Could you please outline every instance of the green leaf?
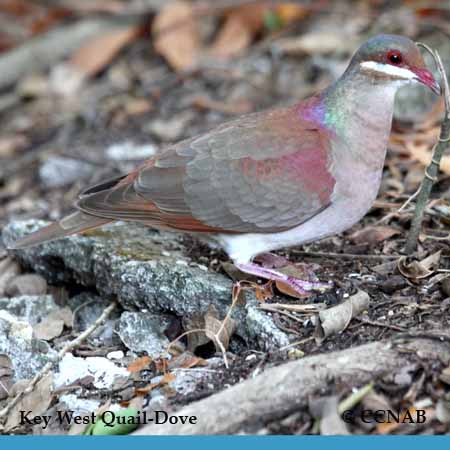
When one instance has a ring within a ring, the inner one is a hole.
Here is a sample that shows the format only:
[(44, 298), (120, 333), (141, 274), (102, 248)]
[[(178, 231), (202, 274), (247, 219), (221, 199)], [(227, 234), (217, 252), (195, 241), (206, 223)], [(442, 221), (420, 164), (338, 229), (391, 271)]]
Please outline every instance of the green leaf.
[(95, 435), (123, 435), (128, 434), (135, 430), (138, 426), (138, 409), (131, 407), (129, 408), (123, 409), (116, 411), (106, 411), (99, 416), (94, 426), (91, 430), (90, 434)]

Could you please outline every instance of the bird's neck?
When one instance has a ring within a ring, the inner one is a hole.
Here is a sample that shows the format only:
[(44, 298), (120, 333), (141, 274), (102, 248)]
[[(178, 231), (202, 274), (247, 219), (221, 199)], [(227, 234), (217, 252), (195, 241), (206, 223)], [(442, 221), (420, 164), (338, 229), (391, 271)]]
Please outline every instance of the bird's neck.
[(351, 76), (345, 74), (341, 79), (331, 86), (324, 92), (323, 101), (325, 105), (325, 114), (324, 121), (327, 127), (333, 131), (343, 141), (344, 145), (339, 146), (340, 151), (352, 153), (354, 157), (378, 168), (383, 164), (391, 128), (395, 94), (398, 86), (391, 83), (370, 84), (363, 75), (355, 74)]

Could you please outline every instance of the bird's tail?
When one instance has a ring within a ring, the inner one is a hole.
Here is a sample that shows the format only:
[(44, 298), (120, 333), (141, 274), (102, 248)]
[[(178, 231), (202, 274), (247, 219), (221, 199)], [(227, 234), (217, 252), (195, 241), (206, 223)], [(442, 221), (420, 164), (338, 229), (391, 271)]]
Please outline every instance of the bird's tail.
[(10, 249), (21, 249), (57, 239), (74, 234), (86, 231), (106, 224), (112, 221), (112, 220), (91, 215), (78, 211), (65, 217), (59, 221), (47, 226), (11, 243), (7, 243), (7, 247)]

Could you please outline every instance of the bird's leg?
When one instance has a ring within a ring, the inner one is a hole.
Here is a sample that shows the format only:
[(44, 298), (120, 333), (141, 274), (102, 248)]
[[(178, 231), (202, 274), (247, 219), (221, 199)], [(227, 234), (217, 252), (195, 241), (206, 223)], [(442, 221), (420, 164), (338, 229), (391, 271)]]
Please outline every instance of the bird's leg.
[(315, 281), (303, 280), (287, 275), (274, 269), (267, 268), (251, 262), (247, 263), (235, 263), (236, 267), (243, 272), (249, 274), (262, 278), (274, 281), (279, 281), (286, 284), (301, 295), (306, 295), (312, 291), (324, 292), (331, 287), (330, 283), (323, 283), (313, 280)]

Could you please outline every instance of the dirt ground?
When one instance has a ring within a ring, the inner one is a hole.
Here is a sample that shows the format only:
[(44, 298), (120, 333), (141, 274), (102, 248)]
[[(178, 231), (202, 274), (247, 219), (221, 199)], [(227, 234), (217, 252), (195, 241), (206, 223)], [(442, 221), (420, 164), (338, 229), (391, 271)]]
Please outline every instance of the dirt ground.
[[(54, 220), (69, 212), (81, 188), (129, 171), (143, 159), (140, 155), (127, 153), (127, 145), (152, 150), (208, 130), (214, 125), (246, 113), (294, 102), (326, 86), (343, 71), (352, 52), (369, 36), (383, 32), (401, 33), (436, 46), (449, 70), (450, 52), (446, 47), (450, 33), (450, 13), (441, 2), (384, 1), (292, 3), (275, 1), (260, 18), (259, 1), (242, 10), (242, 2), (186, 3), (186, 8), (199, 7), (194, 24), (180, 25), (162, 13), (170, 2), (139, 2), (120, 0), (112, 2), (31, 2), (16, 0), (0, 5), (0, 52), (0, 75), (4, 64), (15, 65), (6, 55), (52, 32), (96, 20), (102, 21), (102, 30), (40, 64), (31, 59), (28, 69), (18, 70), (11, 81), (0, 79), (0, 217), (2, 227), (11, 222), (33, 218)], [(227, 385), (237, 384), (271, 367), (314, 355), (326, 354), (384, 340), (427, 338), (448, 341), (450, 298), (448, 228), (450, 221), (450, 173), (447, 157), (429, 200), (417, 250), (409, 256), (403, 252), (414, 210), (414, 201), (400, 212), (399, 208), (420, 186), (427, 156), (437, 139), (444, 104), (419, 90), (400, 94), (381, 189), (374, 206), (361, 222), (343, 234), (310, 245), (277, 252), (292, 262), (317, 264), (315, 272), (322, 281), (333, 280), (334, 290), (300, 299), (281, 293), (276, 286), (270, 286), (262, 303), (279, 329), (295, 337), (290, 348), (271, 352), (254, 351), (236, 343), (230, 349), (230, 369), (221, 368), (211, 378), (197, 386), (194, 393), (172, 395), (168, 403), (173, 410), (211, 396)], [(351, 434), (448, 434), (450, 421), (448, 361), (427, 358), (413, 362), (403, 370), (375, 377), (367, 400), (351, 406), (353, 411), (378, 407), (404, 412), (425, 408), (431, 419), (422, 424), (365, 423), (357, 418), (344, 426)], [(319, 434), (321, 414), (315, 414), (315, 402), (335, 396), (342, 402), (358, 389), (350, 378), (344, 383), (331, 383), (298, 410), (255, 423), (244, 431), (265, 434)], [(340, 304), (360, 289), (370, 295), (369, 307), (326, 339), (317, 339), (317, 326), (310, 313), (295, 311), (295, 305), (317, 305), (329, 308)], [(186, 235), (190, 258), (214, 271), (229, 275), (227, 256)], [(144, 388), (162, 369), (155, 364), (147, 367), (133, 387)], [(97, 349), (84, 343), (72, 352), (79, 356), (109, 353), (112, 349)], [(194, 356), (206, 359), (219, 356), (211, 342), (198, 348)], [(43, 44), (43, 55), (56, 51), (52, 39)], [(14, 429), (15, 433), (37, 432), (25, 426)], [(73, 292), (79, 287), (59, 285), (54, 288)], [(184, 42), (184, 52), (172, 51)], [(57, 339), (72, 338), (69, 331)], [(355, 12), (351, 17), (344, 12), (350, 8)], [(164, 41), (164, 32), (172, 36)]]

